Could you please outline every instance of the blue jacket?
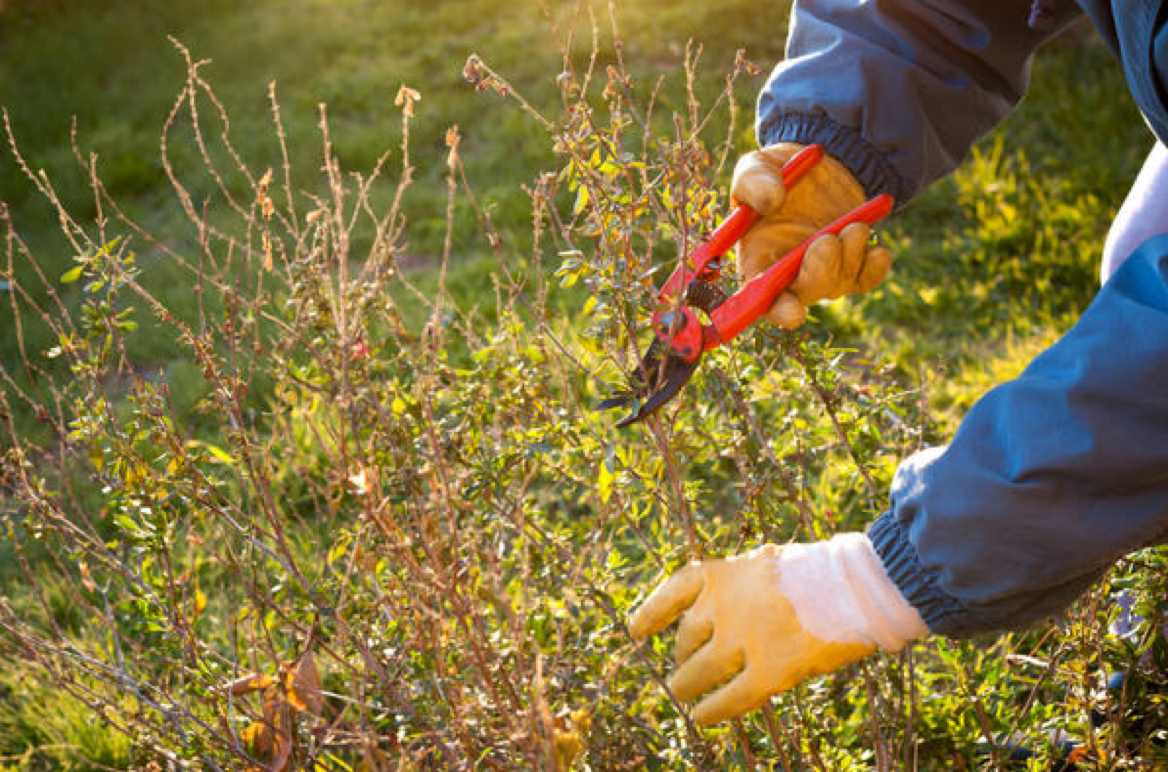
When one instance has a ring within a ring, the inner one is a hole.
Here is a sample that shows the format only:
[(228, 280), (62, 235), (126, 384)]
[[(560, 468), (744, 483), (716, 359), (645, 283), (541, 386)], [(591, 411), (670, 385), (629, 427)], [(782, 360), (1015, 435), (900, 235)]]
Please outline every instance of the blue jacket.
[[(1168, 541), (1168, 235), (1146, 241), (1107, 282), (1076, 325), (1017, 378), (994, 389), (970, 410), (948, 448), (915, 456), (903, 462), (892, 484), (889, 509), (868, 530), (889, 574), (934, 632), (958, 637), (1026, 625), (1063, 609), (1121, 556), (1140, 547)], [(1082, 11), (1086, 12), (1124, 66), (1130, 90), (1154, 134), (1168, 145), (1168, 0), (1065, 3), (1052, 30), (1042, 32), (1029, 28), (1027, 0), (796, 0), (786, 60), (776, 68), (760, 97), (758, 131), (760, 142), (819, 142), (851, 168), (870, 193), (889, 192), (903, 202), (955, 168), (974, 141), (1000, 121), (1024, 95), (1034, 50)]]

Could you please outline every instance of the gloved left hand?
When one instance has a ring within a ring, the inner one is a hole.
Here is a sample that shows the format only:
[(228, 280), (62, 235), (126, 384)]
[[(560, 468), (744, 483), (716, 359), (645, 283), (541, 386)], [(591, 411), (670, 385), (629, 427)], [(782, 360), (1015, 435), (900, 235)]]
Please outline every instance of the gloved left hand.
[(630, 619), (630, 632), (635, 639), (645, 639), (681, 617), (675, 645), (678, 668), (668, 685), (678, 699), (688, 701), (713, 691), (695, 707), (693, 718), (699, 724), (713, 724), (758, 707), (770, 696), (790, 688), (809, 676), (828, 672), (873, 652), (878, 647), (894, 651), (928, 631), (924, 623), (887, 575), (867, 536), (850, 532), (817, 544), (768, 545), (734, 558), (693, 563), (677, 572), (653, 591)]

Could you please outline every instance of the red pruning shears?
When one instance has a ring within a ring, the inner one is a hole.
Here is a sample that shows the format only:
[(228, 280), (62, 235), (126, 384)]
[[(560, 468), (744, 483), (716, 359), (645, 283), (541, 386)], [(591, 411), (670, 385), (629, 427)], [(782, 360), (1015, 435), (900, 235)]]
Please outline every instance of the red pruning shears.
[[(759, 213), (740, 203), (723, 224), (676, 269), (658, 293), (659, 308), (652, 320), (655, 338), (630, 379), (630, 388), (599, 403), (598, 409), (609, 409), (637, 402), (631, 413), (616, 423), (621, 428), (646, 418), (677, 395), (697, 369), (702, 353), (733, 339), (760, 318), (797, 276), (807, 250), (813, 241), (824, 234), (838, 235), (847, 225), (858, 222), (873, 224), (892, 212), (893, 198), (882, 193), (817, 232), (728, 297), (716, 283), (721, 271), (721, 257), (758, 221)], [(791, 158), (780, 170), (784, 187), (791, 188), (824, 157), (821, 145), (810, 145)], [(710, 323), (702, 323), (693, 309), (697, 308), (706, 315)]]

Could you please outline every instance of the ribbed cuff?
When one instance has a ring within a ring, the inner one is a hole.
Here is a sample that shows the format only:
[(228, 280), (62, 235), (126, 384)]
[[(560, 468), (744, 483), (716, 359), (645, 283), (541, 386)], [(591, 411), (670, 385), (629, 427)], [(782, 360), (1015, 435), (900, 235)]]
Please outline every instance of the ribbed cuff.
[(888, 192), (893, 196), (898, 207), (908, 202), (911, 195), (911, 185), (895, 169), (885, 156), (879, 152), (856, 130), (837, 123), (824, 115), (794, 112), (787, 112), (774, 117), (758, 127), (758, 137), (763, 146), (784, 142), (822, 145), (827, 152), (847, 167), (861, 184), (869, 197)]
[(909, 540), (907, 531), (890, 512), (886, 512), (874, 521), (868, 529), (867, 534), (889, 577), (896, 585), (905, 599), (914, 607), (932, 632), (951, 637), (969, 637), (980, 632), (972, 615), (960, 601), (939, 589), (921, 564), (915, 548)]

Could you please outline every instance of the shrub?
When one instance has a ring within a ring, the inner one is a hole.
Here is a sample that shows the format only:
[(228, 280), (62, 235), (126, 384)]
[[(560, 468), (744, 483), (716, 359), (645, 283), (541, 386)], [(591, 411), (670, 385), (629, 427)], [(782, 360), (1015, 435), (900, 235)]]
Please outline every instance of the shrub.
[[(897, 458), (936, 438), (925, 392), (887, 367), (818, 333), (779, 334), (763, 329), (711, 355), (675, 404), (640, 428), (619, 432), (592, 406), (630, 370), (645, 339), (657, 281), (714, 226), (727, 205), (719, 184), (738, 133), (734, 83), (752, 65), (740, 56), (711, 110), (700, 106), (691, 86), (674, 111), (659, 106), (659, 86), (639, 87), (616, 50), (611, 66), (599, 66), (595, 49), (577, 65), (566, 42), (560, 115), (546, 118), (476, 56), (464, 72), (475, 88), (508, 97), (545, 127), (561, 165), (529, 186), (533, 232), (529, 249), (503, 242), (461, 171), (459, 129), (447, 132), (446, 245), (435, 261), (436, 289), (423, 291), (405, 263), (408, 229), (398, 205), (412, 178), (408, 133), (417, 93), (399, 92), (403, 145), (364, 174), (340, 168), (321, 108), (322, 179), (306, 193), (291, 178), (278, 102), (272, 93), (273, 128), (286, 161), (261, 173), (234, 151), (214, 94), (188, 56), (188, 77), (164, 130), (162, 163), (189, 229), (159, 236), (123, 214), (92, 158), (76, 152), (93, 190), (93, 221), (74, 219), (47, 179), (23, 168), (57, 212), (77, 262), (62, 278), (41, 276), (11, 217), (2, 216), (16, 330), (45, 324), (57, 343), (3, 365), (0, 416), (5, 438), (0, 479), (11, 564), (0, 614), (5, 651), (58, 696), (66, 695), (120, 739), (102, 759), (63, 756), (73, 763), (176, 768), (465, 769), (962, 768), (1005, 763), (1013, 745), (1056, 759), (1055, 729), (1076, 736), (1091, 757), (1115, 768), (1146, 766), (1158, 751), (1163, 640), (1153, 622), (1162, 616), (1163, 554), (1149, 551), (1127, 562), (1076, 606), (1060, 628), (977, 642), (929, 641), (801, 686), (745, 719), (699, 733), (665, 687), (667, 641), (634, 647), (623, 627), (627, 611), (661, 574), (694, 557), (734, 553), (763, 540), (815, 539), (862, 526), (876, 514)], [(456, 252), (489, 254), (498, 264), (472, 306), (457, 303), (447, 283)], [(174, 261), (188, 272), (193, 303), (182, 313), (158, 303), (147, 276), (154, 260)], [(148, 324), (182, 354), (165, 372), (140, 368), (130, 346)], [(196, 201), (167, 156), (176, 147), (203, 162), (214, 196)], [(1138, 616), (1125, 636), (1107, 635), (1111, 588), (1128, 589)], [(478, 242), (455, 239), (456, 203), (475, 213)], [(1121, 692), (1102, 688), (1110, 667), (1130, 673)], [(387, 207), (375, 206), (371, 191), (392, 187)], [(27, 698), (7, 697), (9, 715), (19, 717)], [(696, 48), (681, 75), (692, 87)]]

